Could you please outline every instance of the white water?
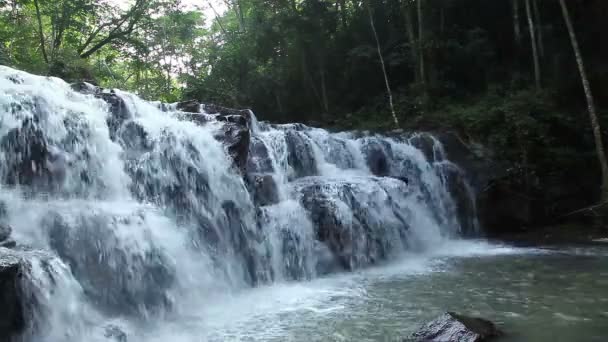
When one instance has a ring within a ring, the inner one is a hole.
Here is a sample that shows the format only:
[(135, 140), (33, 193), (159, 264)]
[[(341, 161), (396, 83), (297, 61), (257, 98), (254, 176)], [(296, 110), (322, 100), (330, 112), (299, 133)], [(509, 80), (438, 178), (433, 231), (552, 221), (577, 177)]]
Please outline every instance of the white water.
[[(432, 272), (434, 256), (504, 252), (504, 249), (478, 244), (464, 245), (450, 241), (465, 229), (457, 217), (455, 199), (451, 196), (445, 170), (456, 167), (447, 161), (439, 141), (432, 142), (433, 157), (428, 157), (410, 142), (376, 136), (357, 137), (349, 133), (331, 134), (324, 130), (292, 125), (273, 126), (253, 121), (253, 137), (268, 154), (267, 158), (252, 152), (249, 173), (270, 175), (277, 185), (279, 202), (261, 207), (257, 206), (222, 144), (213, 137), (222, 127), (218, 121), (202, 126), (182, 119), (172, 106), (168, 112), (131, 94), (117, 91), (116, 96), (126, 103), (124, 120), (114, 127), (107, 123), (113, 119), (110, 105), (94, 96), (76, 93), (62, 80), (38, 77), (0, 66), (0, 136), (3, 146), (0, 152), (0, 200), (6, 207), (14, 238), (20, 246), (44, 252), (31, 257), (31, 292), (40, 304), (31, 312), (36, 323), (23, 338), (28, 341), (103, 341), (105, 325), (114, 324), (126, 332), (130, 341), (265, 340), (289, 336), (289, 327), (303, 310), (322, 316), (347, 308), (347, 303), (366, 294), (360, 280), (397, 273)], [(330, 249), (339, 247), (317, 239), (316, 222), (306, 205), (332, 209), (343, 255), (338, 256)], [(381, 264), (387, 260), (406, 261), (356, 274), (317, 278), (325, 273)], [(387, 159), (379, 163), (388, 177), (373, 176), (369, 165), (370, 149), (381, 148)], [(48, 154), (36, 160), (32, 140), (43, 137)], [(316, 279), (307, 283), (291, 281)]]

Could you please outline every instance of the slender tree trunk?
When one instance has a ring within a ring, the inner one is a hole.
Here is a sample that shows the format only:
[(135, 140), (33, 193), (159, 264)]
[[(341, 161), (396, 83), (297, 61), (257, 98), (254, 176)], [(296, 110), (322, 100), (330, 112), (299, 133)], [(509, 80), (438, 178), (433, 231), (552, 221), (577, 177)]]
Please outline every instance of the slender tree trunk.
[(415, 82), (418, 83), (420, 82), (420, 74), (418, 64), (419, 66), (419, 59), (418, 46), (414, 28), (414, 21), (410, 5), (404, 4), (403, 8), (405, 20), (405, 24), (412, 58), (412, 62), (414, 63), (414, 72)]
[(544, 42), (543, 35), (543, 30), (541, 17), (539, 8), (538, 4), (538, 0), (533, 0), (533, 4), (534, 16), (536, 20), (536, 28), (538, 41), (539, 54), (541, 58), (543, 58), (545, 54)]
[(417, 0), (418, 29), (418, 45), (419, 63), (421, 82), (423, 87), (426, 94), (426, 75), (425, 66), (424, 31), (424, 21), (422, 5), (422, 0)]
[(513, 12), (513, 22), (514, 34), (516, 45), (520, 46), (521, 44), (521, 30), (520, 26), (519, 9), (519, 0), (512, 0)]
[(370, 5), (366, 2), (370, 23), (371, 28), (373, 33), (376, 44), (378, 56), (380, 62), (385, 84), (390, 108), (393, 120), (396, 128), (400, 128), (399, 123), (394, 107), (392, 93), (390, 86), (389, 80), (387, 74), (383, 56), (382, 53), (380, 44), (375, 26), (371, 9)]
[(532, 13), (530, 4), (530, 0), (525, 0), (526, 11), (527, 15), (529, 29), (532, 49), (532, 54), (534, 66), (534, 70), (535, 84), (537, 90), (541, 90), (541, 80), (540, 67), (537, 48), (537, 44), (535, 30), (534, 22), (532, 17)]
[(38, 0), (34, 0), (34, 3), (36, 12), (38, 27), (40, 44), (44, 60), (47, 64), (49, 64), (49, 60), (48, 56), (46, 52), (45, 41), (42, 23), (41, 13), (40, 12)]
[(608, 163), (605, 152), (600, 125), (594, 102), (594, 100), (586, 72), (584, 63), (577, 39), (570, 17), (569, 12), (564, 0), (559, 0), (563, 15), (568, 31), (578, 67), (580, 75), (586, 98), (590, 120), (594, 136), (596, 152), (601, 169), (601, 175), (602, 179), (601, 186), (601, 203), (603, 207), (608, 201)]

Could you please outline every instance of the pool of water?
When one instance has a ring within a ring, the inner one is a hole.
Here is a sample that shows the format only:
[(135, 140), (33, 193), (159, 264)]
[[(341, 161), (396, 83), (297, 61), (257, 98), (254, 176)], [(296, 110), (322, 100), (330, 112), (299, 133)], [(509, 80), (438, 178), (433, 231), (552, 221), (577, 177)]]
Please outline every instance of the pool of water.
[(307, 341), (401, 341), (421, 324), (445, 311), (454, 311), (488, 318), (498, 323), (508, 335), (500, 341), (608, 341), (608, 248), (599, 247), (548, 249), (527, 249), (469, 241), (447, 243), (432, 254), (403, 256), (401, 261), (357, 273), (339, 275), (307, 282), (273, 285), (211, 300), (203, 307), (184, 310), (197, 313), (173, 318), (140, 336), (147, 341)]

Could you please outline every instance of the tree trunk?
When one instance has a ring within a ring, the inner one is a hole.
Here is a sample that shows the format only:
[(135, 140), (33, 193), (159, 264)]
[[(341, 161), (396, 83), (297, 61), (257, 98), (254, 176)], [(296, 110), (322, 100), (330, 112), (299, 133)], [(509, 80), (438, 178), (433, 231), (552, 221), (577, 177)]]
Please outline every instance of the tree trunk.
[(39, 38), (42, 52), (44, 60), (48, 65), (49, 63), (49, 59), (46, 51), (44, 33), (42, 23), (41, 13), (40, 12), (38, 0), (34, 0), (34, 3), (35, 7), (38, 26), (39, 34)]
[(521, 32), (519, 14), (519, 0), (512, 0), (513, 10), (513, 24), (515, 40), (517, 46), (521, 46)]
[(422, 0), (417, 0), (418, 29), (418, 45), (419, 63), (421, 82), (423, 87), (426, 94), (426, 80), (424, 44), (424, 22), (422, 6)]
[(382, 53), (380, 44), (375, 26), (371, 9), (370, 5), (366, 2), (368, 14), (369, 16), (370, 24), (376, 44), (378, 56), (380, 62), (385, 84), (390, 108), (393, 120), (396, 128), (399, 128), (399, 122), (394, 108), (393, 101), (392, 93), (390, 85), (385, 66), (384, 59)]
[(414, 26), (414, 21), (412, 13), (411, 8), (408, 4), (404, 4), (403, 8), (405, 20), (405, 24), (409, 42), (412, 60), (414, 64), (413, 68), (414, 72), (415, 82), (418, 83), (420, 82), (419, 61), (418, 45), (415, 33)]
[(538, 0), (533, 0), (533, 6), (534, 14), (536, 21), (536, 26), (538, 41), (539, 54), (541, 58), (544, 58), (545, 52), (543, 34), (543, 29), (541, 17), (539, 8), (538, 4)]
[(583, 86), (586, 98), (590, 120), (593, 132), (597, 156), (600, 164), (602, 181), (601, 182), (601, 202), (602, 208), (608, 201), (608, 162), (606, 156), (599, 122), (595, 106), (593, 97), (580, 50), (577, 39), (570, 17), (569, 12), (564, 0), (559, 0), (563, 15), (571, 41)]
[(537, 44), (535, 30), (534, 22), (532, 17), (532, 13), (530, 4), (530, 0), (525, 0), (526, 11), (527, 15), (531, 42), (534, 67), (535, 86), (537, 90), (541, 90), (541, 80), (540, 67), (537, 48)]

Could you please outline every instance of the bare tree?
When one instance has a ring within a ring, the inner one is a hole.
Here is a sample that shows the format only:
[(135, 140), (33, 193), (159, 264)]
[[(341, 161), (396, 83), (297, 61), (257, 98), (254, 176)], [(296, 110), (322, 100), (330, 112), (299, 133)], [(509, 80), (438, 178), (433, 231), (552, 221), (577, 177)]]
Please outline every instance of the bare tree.
[(608, 162), (606, 156), (600, 127), (592, 93), (586, 72), (584, 63), (576, 35), (570, 17), (569, 12), (564, 0), (559, 0), (566, 26), (569, 34), (572, 47), (574, 52), (580, 75), (586, 98), (589, 115), (594, 137), (595, 146), (598, 159), (601, 169), (601, 176), (602, 180), (601, 185), (601, 200), (600, 204), (603, 208), (608, 201)]
[(380, 62), (385, 84), (390, 108), (393, 120), (396, 128), (399, 128), (399, 123), (394, 107), (392, 93), (390, 86), (389, 80), (387, 74), (383, 56), (382, 54), (381, 47), (378, 37), (372, 13), (371, 8), (368, 2), (366, 0), (366, 4), (370, 22), (370, 24), (374, 37), (376, 44), (378, 56)]
[(519, 0), (512, 0), (512, 4), (513, 8), (512, 7), (513, 17), (513, 24), (515, 40), (516, 44), (519, 45), (521, 44), (521, 32), (519, 14)]
[(423, 9), (422, 4), (423, 0), (417, 0), (418, 27), (418, 49), (420, 74), (421, 82), (426, 92), (426, 79), (425, 64), (424, 43), (425, 45), (424, 38), (425, 40), (424, 33), (424, 24)]
[(534, 21), (533, 22), (532, 12), (530, 4), (530, 0), (525, 0), (526, 11), (528, 22), (531, 42), (534, 68), (535, 85), (537, 90), (541, 90), (541, 82), (540, 65), (538, 56), (537, 45), (535, 30)]

